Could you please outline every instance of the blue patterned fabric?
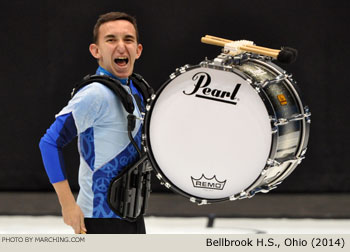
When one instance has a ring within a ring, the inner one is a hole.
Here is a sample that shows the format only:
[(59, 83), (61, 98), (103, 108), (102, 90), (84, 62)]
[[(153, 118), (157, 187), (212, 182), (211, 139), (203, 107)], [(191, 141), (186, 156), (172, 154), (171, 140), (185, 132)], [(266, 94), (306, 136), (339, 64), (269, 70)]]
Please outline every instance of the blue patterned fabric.
[[(124, 150), (113, 159), (95, 172), (93, 176), (93, 184), (92, 189), (94, 194), (93, 207), (93, 218), (118, 218), (118, 216), (112, 211), (108, 205), (107, 200), (108, 188), (110, 183), (112, 179), (118, 175), (124, 168), (136, 162), (138, 158), (138, 153), (134, 146), (130, 143)], [(141, 145), (141, 128), (138, 133), (134, 138), (140, 149)]]
[(89, 166), (92, 171), (94, 170), (95, 157), (94, 142), (94, 132), (93, 127), (89, 128), (87, 130), (80, 134), (79, 142), (80, 146), (80, 151), (82, 156), (86, 162)]

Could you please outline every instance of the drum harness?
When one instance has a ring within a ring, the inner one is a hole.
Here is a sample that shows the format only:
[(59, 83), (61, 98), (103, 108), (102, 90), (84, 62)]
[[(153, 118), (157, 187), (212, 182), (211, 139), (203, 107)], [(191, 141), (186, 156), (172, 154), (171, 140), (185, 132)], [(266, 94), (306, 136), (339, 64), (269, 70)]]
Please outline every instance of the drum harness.
[[(128, 221), (135, 221), (137, 217), (144, 214), (147, 208), (148, 200), (151, 190), (151, 175), (152, 167), (147, 157), (147, 155), (142, 148), (140, 149), (132, 136), (132, 132), (136, 125), (136, 119), (143, 119), (141, 118), (137, 118), (133, 113), (135, 108), (132, 97), (123, 87), (119, 80), (110, 77), (105, 75), (87, 75), (78, 83), (76, 85), (71, 94), (71, 98), (83, 87), (92, 83), (97, 82), (102, 84), (109, 88), (121, 101), (125, 110), (129, 113), (127, 117), (127, 124), (128, 136), (131, 142), (139, 154), (139, 160), (123, 169), (118, 175), (111, 180), (108, 191), (107, 200), (109, 207), (119, 216)], [(142, 95), (145, 102), (154, 94), (154, 91), (141, 75), (133, 73), (129, 78), (137, 89)], [(136, 95), (135, 98), (142, 114), (141, 98)]]

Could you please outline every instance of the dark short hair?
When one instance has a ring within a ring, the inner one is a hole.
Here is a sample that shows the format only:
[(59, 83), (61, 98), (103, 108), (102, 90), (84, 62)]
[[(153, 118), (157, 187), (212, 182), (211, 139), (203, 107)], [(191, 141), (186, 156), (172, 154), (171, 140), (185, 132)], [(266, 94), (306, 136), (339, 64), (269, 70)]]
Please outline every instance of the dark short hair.
[(136, 18), (126, 13), (120, 12), (111, 12), (104, 14), (100, 15), (94, 27), (93, 32), (93, 43), (97, 43), (98, 39), (99, 29), (101, 25), (107, 22), (111, 21), (120, 20), (124, 20), (128, 21), (133, 24), (134, 27), (136, 32), (136, 39), (138, 44), (139, 42), (139, 35), (137, 25)]

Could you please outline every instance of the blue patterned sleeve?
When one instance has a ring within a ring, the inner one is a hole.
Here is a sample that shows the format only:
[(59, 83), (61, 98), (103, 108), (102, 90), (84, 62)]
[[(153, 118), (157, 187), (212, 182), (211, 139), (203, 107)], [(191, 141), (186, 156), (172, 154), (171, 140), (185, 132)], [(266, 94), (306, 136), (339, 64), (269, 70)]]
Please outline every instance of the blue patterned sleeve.
[(51, 183), (54, 183), (62, 181), (66, 179), (66, 175), (63, 158), (62, 152), (62, 148), (72, 140), (77, 134), (77, 130), (74, 119), (71, 112), (57, 117), (55, 121), (46, 132), (46, 133), (41, 139), (39, 145), (45, 169), (49, 178)]

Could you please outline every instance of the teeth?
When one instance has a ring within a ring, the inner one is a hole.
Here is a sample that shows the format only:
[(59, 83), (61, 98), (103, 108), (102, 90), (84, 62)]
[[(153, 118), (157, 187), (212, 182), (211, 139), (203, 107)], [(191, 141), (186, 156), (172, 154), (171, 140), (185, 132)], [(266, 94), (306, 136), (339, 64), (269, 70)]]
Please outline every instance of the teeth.
[(124, 62), (127, 64), (128, 62), (128, 57), (117, 57), (116, 59), (115, 57), (115, 61), (114, 59), (115, 63), (118, 63), (116, 64)]

